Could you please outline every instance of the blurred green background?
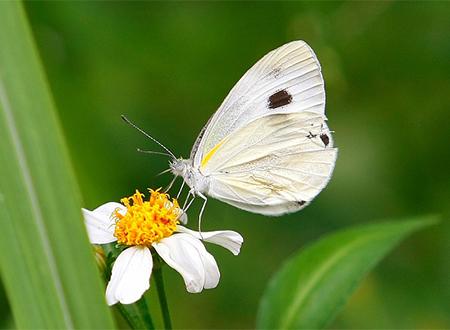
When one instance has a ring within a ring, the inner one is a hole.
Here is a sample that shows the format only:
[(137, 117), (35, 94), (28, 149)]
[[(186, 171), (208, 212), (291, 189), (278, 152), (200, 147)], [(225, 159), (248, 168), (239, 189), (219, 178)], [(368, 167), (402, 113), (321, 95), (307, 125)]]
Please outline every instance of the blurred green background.
[[(242, 2), (225, 3), (207, 2), (27, 2), (26, 7), (59, 112), (86, 207), (93, 208), (106, 201), (116, 201), (139, 188), (166, 186), (171, 175), (155, 176), (167, 167), (167, 158), (135, 152), (137, 147), (158, 151), (157, 146), (121, 121), (120, 114), (126, 114), (179, 155), (186, 157), (199, 131), (243, 73), (267, 52), (291, 40), (304, 39), (314, 49), (322, 65), (327, 94), (327, 114), (339, 151), (335, 172), (328, 186), (311, 205), (301, 212), (277, 218), (254, 215), (210, 199), (203, 222), (203, 230), (230, 229), (239, 231), (246, 240), (238, 258), (219, 248), (208, 246), (218, 261), (222, 276), (219, 287), (196, 295), (187, 293), (179, 275), (170, 269), (165, 270), (170, 305), (175, 328), (253, 328), (259, 299), (270, 277), (290, 255), (306, 244), (333, 230), (378, 220), (430, 213), (444, 214), (444, 222), (409, 238), (370, 274), (333, 324), (332, 328), (450, 328), (450, 224), (447, 220), (450, 209), (450, 133), (450, 49), (449, 28), (450, 6), (448, 2), (387, 2)], [(4, 295), (0, 293), (1, 325), (10, 326), (10, 316)], [(196, 226), (195, 215), (200, 203), (191, 212), (191, 225)], [(152, 307), (157, 319), (158, 307), (155, 302)]]

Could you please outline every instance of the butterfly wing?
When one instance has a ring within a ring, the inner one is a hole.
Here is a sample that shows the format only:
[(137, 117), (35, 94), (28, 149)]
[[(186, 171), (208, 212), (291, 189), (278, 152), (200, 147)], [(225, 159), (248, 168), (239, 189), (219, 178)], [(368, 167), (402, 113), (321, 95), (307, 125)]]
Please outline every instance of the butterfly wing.
[(304, 41), (294, 41), (271, 51), (259, 61), (239, 80), (200, 134), (192, 150), (191, 157), (195, 169), (208, 178), (209, 184), (208, 195), (245, 210), (268, 215), (276, 215), (296, 211), (304, 207), (326, 186), (332, 173), (337, 155), (324, 113), (325, 103), (324, 83), (319, 62), (311, 48)]
[(324, 84), (319, 63), (312, 49), (303, 41), (292, 41), (268, 53), (251, 68), (245, 74), (232, 89), (219, 108), (201, 132), (198, 137), (191, 152), (191, 157), (195, 169), (199, 167), (204, 157), (227, 136), (255, 119), (279, 113), (294, 113), (306, 111), (324, 114), (325, 102)]
[(296, 211), (306, 206), (327, 184), (333, 171), (337, 153), (337, 149), (333, 147), (332, 137), (326, 124), (324, 115), (314, 112), (305, 112), (286, 114), (277, 114), (257, 119), (234, 132), (225, 138), (221, 144), (204, 158), (200, 171), (210, 179), (210, 186), (208, 195), (245, 210), (268, 215), (277, 215)]

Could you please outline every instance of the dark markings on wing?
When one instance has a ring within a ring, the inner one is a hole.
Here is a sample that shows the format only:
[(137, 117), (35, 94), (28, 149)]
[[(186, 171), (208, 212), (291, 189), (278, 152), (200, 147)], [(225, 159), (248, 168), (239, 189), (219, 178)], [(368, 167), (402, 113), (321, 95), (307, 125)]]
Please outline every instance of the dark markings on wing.
[(291, 103), (292, 101), (292, 95), (290, 94), (285, 90), (282, 90), (277, 92), (269, 97), (269, 105), (268, 105), (270, 109), (274, 109)]
[(318, 135), (316, 134), (312, 134), (309, 130), (309, 133), (306, 137), (310, 139), (314, 138)]
[(325, 146), (327, 146), (329, 143), (329, 136), (326, 134), (321, 134), (320, 137)]
[(273, 69), (271, 73), (273, 76), (273, 77), (277, 78), (279, 77), (281, 72), (281, 68), (277, 67)]
[(302, 206), (306, 204), (306, 201), (303, 200), (295, 202), (300, 206)]

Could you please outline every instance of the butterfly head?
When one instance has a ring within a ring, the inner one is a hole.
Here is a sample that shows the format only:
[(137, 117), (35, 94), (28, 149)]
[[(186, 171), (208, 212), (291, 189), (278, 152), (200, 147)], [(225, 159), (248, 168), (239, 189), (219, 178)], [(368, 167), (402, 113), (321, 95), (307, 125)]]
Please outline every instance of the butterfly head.
[(187, 184), (193, 191), (203, 193), (207, 193), (209, 189), (209, 178), (204, 176), (198, 169), (194, 168), (192, 160), (188, 159), (178, 158), (179, 159), (174, 159), (169, 162), (170, 170), (175, 176), (180, 176), (184, 179)]
[(169, 162), (170, 169), (172, 173), (176, 176), (180, 176), (184, 178), (188, 175), (188, 173), (192, 171), (192, 161), (189, 159), (177, 158), (179, 159), (175, 158)]

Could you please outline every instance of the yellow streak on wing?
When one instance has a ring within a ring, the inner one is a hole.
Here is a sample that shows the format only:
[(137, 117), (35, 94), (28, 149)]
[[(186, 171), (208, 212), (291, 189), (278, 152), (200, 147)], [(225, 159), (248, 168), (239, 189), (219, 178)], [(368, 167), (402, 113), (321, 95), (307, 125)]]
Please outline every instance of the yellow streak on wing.
[(225, 139), (224, 139), (221, 141), (209, 151), (206, 155), (202, 160), (201, 162), (201, 166), (202, 168), (205, 167), (208, 162), (211, 158), (217, 151), (221, 145), (225, 142)]

